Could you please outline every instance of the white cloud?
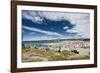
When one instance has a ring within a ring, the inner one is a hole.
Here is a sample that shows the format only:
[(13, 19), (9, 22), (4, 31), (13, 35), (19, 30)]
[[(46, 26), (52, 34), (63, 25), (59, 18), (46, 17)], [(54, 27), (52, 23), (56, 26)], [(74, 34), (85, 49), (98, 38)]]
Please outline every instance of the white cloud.
[[(46, 18), (50, 20), (58, 21), (62, 20), (66, 20), (72, 22), (70, 23), (76, 26), (74, 27), (73, 27), (71, 31), (74, 30), (75, 30), (80, 33), (84, 35), (81, 36), (84, 37), (89, 38), (90, 36), (90, 15), (86, 13), (77, 13), (65, 12), (67, 13), (63, 12), (52, 12), (40, 11), (36, 12), (38, 11), (27, 11), (29, 12), (25, 11), (27, 12), (23, 12), (23, 17), (24, 17), (31, 20), (33, 22), (42, 23), (44, 17), (45, 18)], [(67, 27), (63, 29), (68, 29)], [(70, 31), (69, 29), (68, 31), (66, 32)]]
[(56, 37), (51, 35), (47, 36), (49, 35), (45, 35), (43, 36), (39, 36), (31, 39), (34, 40), (50, 40), (57, 39), (61, 39), (63, 37), (60, 36)]
[(40, 29), (32, 27), (33, 28), (26, 26), (21, 27), (28, 30), (29, 30), (38, 32), (43, 33), (47, 35), (52, 35), (59, 36), (63, 36), (60, 34), (55, 32), (47, 31)]
[(22, 18), (25, 18), (31, 20), (32, 22), (39, 23), (41, 24), (43, 20), (40, 16), (37, 15), (37, 12), (33, 11), (23, 11), (22, 16)]
[[(62, 19), (72, 22), (70, 23), (76, 26), (72, 28), (71, 33), (73, 29), (74, 30), (76, 30), (72, 32), (76, 32), (77, 31), (79, 33), (83, 34), (81, 37), (89, 38), (90, 36), (90, 15), (87, 13), (70, 13), (72, 12), (68, 13), (60, 12), (59, 13), (55, 12), (41, 12), (41, 15), (40, 16), (44, 17), (51, 20), (59, 21), (60, 20), (64, 20)], [(67, 32), (70, 31), (69, 29)], [(67, 27), (66, 26), (66, 28), (67, 28)]]
[(34, 32), (30, 32), (29, 35), (35, 35), (37, 33)]
[(62, 29), (68, 29), (70, 27), (66, 26)]
[(65, 32), (74, 33), (78, 33), (78, 31), (71, 29), (69, 29)]

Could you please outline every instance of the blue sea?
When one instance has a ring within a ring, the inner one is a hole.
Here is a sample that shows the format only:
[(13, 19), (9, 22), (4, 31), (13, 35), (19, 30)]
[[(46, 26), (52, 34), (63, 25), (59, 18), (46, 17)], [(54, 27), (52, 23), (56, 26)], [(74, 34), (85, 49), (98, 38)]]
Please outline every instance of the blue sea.
[(62, 42), (63, 41), (73, 41), (78, 40), (85, 41), (89, 41), (91, 39), (59, 39), (57, 40), (46, 40), (34, 41), (22, 41), (23, 44), (28, 45), (32, 45), (43, 46), (53, 43), (53, 44)]

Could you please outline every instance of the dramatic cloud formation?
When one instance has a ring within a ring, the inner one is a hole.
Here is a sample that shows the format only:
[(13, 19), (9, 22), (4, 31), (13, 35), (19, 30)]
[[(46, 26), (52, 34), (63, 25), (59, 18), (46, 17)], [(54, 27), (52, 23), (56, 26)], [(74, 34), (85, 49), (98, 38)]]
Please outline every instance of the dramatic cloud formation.
[(43, 33), (47, 35), (52, 35), (61, 36), (63, 35), (57, 34), (59, 33), (47, 31), (35, 28), (32, 27), (31, 29), (31, 27), (23, 26), (24, 29), (30, 30), (34, 32), (34, 31)]
[[(48, 37), (52, 39), (56, 38), (53, 36), (56, 36), (58, 38), (70, 38), (68, 37), (73, 38), (89, 38), (90, 36), (90, 14), (86, 13), (80, 13), (64, 12), (56, 12), (40, 11), (24, 10), (22, 12), (22, 17), (23, 21), (22, 19), (23, 27), (24, 29), (22, 30), (26, 29), (34, 32), (44, 33), (45, 35), (38, 36), (40, 37), (37, 39), (42, 39), (46, 38), (47, 39)], [(50, 35), (50, 37), (48, 36), (46, 35)]]

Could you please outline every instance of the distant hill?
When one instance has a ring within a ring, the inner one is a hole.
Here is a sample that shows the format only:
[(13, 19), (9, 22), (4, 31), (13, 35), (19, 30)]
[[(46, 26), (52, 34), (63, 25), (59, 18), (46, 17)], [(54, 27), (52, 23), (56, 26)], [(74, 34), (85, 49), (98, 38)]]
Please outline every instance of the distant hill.
[(89, 41), (91, 39), (87, 38), (84, 39), (82, 38), (78, 39), (59, 39), (47, 40), (39, 40), (27, 41), (22, 41), (25, 42), (53, 42), (56, 41), (54, 42), (61, 41), (73, 41), (78, 40)]

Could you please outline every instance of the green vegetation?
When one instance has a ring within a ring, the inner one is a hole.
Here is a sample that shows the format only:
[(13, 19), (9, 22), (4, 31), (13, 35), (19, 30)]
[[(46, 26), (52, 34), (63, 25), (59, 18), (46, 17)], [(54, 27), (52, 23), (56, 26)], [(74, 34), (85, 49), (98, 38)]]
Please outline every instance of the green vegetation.
[(80, 56), (78, 57), (73, 57), (69, 59), (72, 60), (79, 60), (90, 59), (90, 57), (88, 56), (82, 56), (84, 57)]
[[(89, 59), (89, 56), (79, 57), (81, 56), (77, 57), (71, 57), (69, 56), (74, 56), (78, 54), (75, 53), (70, 51), (64, 50), (60, 52), (55, 51), (50, 49), (46, 51), (47, 50), (42, 50), (34, 48), (29, 49), (31, 50), (23, 48), (22, 50), (23, 58), (27, 57), (23, 55), (27, 54), (26, 55), (30, 58), (31, 58), (31, 60), (27, 62), (35, 62), (46, 61), (55, 61), (68, 60), (74, 60), (85, 59)], [(34, 55), (30, 57), (31, 54)], [(24, 62), (24, 58), (23, 61)], [(25, 61), (26, 62), (28, 61)]]
[(65, 56), (63, 54), (59, 53), (55, 53), (55, 54), (50, 55), (49, 60), (52, 61), (56, 61), (65, 60)]
[(42, 61), (44, 60), (40, 58), (34, 58), (33, 57), (32, 62), (36, 62), (39, 61), (37, 62)]

